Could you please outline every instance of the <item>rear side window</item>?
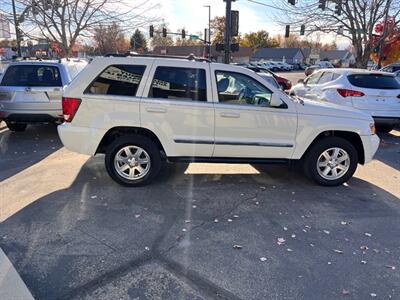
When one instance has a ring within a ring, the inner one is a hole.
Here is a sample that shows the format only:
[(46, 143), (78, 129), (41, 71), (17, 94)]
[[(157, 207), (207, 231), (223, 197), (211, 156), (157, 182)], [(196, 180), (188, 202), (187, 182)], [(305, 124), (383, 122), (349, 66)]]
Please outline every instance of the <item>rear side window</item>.
[(136, 96), (137, 90), (139, 86), (145, 70), (146, 66), (128, 65), (111, 65), (104, 70), (90, 85), (86, 90), (85, 94), (109, 95), (126, 96)]
[(47, 87), (62, 86), (62, 83), (58, 67), (53, 66), (35, 65), (15, 65), (9, 67), (3, 77), (1, 84), (3, 86), (30, 86)]
[(149, 98), (155, 98), (179, 100), (207, 101), (206, 74), (205, 69), (167, 67), (158, 67), (155, 72), (149, 94)]
[(363, 88), (376, 89), (400, 89), (400, 84), (394, 77), (390, 76), (383, 75), (377, 74), (355, 74), (353, 75), (349, 75), (348, 78), (349, 82), (354, 86)]

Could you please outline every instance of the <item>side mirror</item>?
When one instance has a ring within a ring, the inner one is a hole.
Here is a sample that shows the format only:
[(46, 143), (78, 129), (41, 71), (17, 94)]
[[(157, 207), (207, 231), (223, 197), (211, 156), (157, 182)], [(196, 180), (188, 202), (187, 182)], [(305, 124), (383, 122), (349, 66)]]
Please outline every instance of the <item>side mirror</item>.
[(305, 80), (303, 79), (299, 79), (298, 82), (299, 84), (303, 84), (304, 85), (305, 84)]
[(279, 108), (285, 109), (288, 108), (287, 104), (280, 98), (279, 93), (273, 93), (271, 97), (270, 103), (270, 107)]

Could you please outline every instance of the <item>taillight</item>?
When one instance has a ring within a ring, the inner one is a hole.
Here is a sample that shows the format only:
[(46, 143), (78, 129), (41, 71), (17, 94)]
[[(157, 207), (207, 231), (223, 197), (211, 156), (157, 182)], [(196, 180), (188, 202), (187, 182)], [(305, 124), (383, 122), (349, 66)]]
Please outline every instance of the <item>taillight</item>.
[(64, 118), (65, 122), (72, 122), (73, 119), (80, 105), (81, 101), (81, 99), (75, 98), (69, 98), (63, 97), (62, 100), (62, 106)]
[(362, 97), (366, 95), (362, 92), (353, 90), (345, 89), (337, 89), (338, 93), (343, 97)]

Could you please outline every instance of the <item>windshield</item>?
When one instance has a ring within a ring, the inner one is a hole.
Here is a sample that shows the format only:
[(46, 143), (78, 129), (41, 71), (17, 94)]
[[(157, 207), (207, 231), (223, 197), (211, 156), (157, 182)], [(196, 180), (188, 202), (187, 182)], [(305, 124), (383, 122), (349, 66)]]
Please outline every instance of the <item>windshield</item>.
[(9, 67), (6, 72), (1, 82), (1, 86), (30, 86), (47, 87), (62, 86), (60, 74), (58, 68), (54, 66), (36, 65), (15, 65)]

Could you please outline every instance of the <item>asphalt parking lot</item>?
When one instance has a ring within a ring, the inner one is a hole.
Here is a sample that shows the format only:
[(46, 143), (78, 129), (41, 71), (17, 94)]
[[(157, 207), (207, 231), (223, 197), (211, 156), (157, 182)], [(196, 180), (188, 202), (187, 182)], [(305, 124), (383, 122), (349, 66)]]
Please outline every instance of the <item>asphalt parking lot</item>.
[(360, 166), (355, 177), (346, 185), (334, 188), (316, 186), (304, 178), (302, 174), (286, 166), (190, 164), (166, 166), (161, 177), (151, 186), (132, 189), (118, 186), (106, 175), (102, 156), (92, 158), (70, 152), (61, 146), (54, 125), (29, 126), (25, 133), (12, 133), (0, 124), (0, 245), (36, 299), (334, 299), (345, 297), (352, 299), (367, 299), (376, 295), (378, 299), (400, 299), (400, 144), (400, 130), (383, 136), (380, 148), (375, 160), (366, 166)]

